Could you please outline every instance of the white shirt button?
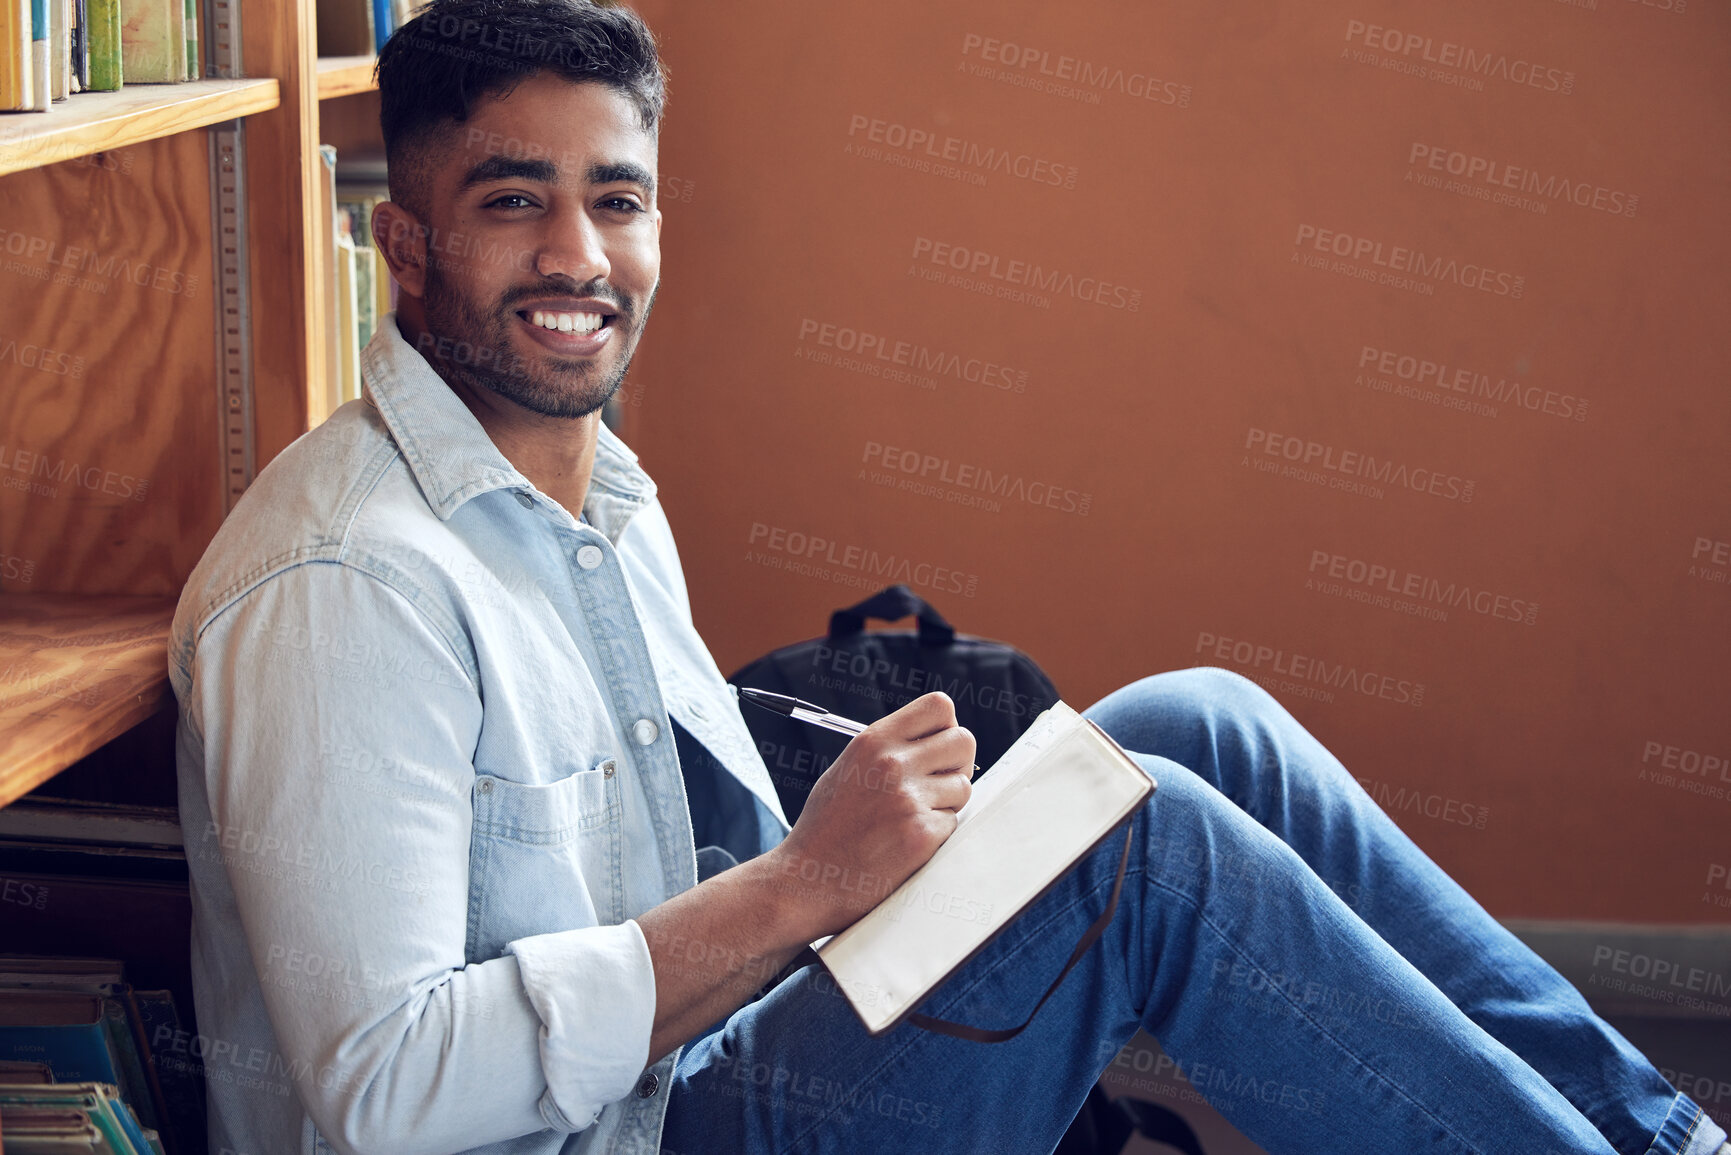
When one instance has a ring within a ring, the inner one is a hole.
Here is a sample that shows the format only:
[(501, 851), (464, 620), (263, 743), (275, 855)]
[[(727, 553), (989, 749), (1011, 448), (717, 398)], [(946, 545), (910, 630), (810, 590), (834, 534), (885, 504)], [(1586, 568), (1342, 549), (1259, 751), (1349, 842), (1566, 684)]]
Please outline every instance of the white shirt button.
[(515, 496), (521, 505), (525, 508), (532, 508), (534, 504), (533, 497), (526, 491), (519, 490), (514, 492)]
[(603, 551), (595, 545), (585, 545), (578, 550), (576, 556), (578, 565), (585, 570), (592, 570), (601, 565), (604, 558)]
[(635, 722), (632, 727), (632, 737), (641, 745), (647, 746), (656, 741), (659, 733), (659, 726), (653, 721), (646, 718)]

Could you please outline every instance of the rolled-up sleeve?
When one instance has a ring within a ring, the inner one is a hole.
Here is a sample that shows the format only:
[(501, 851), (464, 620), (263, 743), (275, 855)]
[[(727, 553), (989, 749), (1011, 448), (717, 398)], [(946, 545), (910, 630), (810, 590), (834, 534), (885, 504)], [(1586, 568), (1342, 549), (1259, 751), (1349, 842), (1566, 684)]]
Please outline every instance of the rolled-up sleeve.
[(547, 1086), (539, 1107), (549, 1126), (569, 1131), (591, 1124), (601, 1105), (627, 1095), (646, 1066), (655, 1010), (655, 987), (651, 957), (645, 938), (635, 920), (620, 925), (533, 936), (511, 942), (506, 951), (516, 957), (527, 996), (541, 1018), (540, 1055)]
[[(467, 958), (474, 899), (469, 888), (476, 748), (482, 721), (482, 686), (465, 658), (460, 625), (434, 620), (399, 586), (342, 563), (289, 568), (249, 591), (213, 619), (196, 643), (186, 710), (202, 746), (201, 829), (185, 831), (195, 881), (226, 879), (241, 932), (213, 930), (209, 939), (233, 954), (208, 960), (222, 986), (200, 994), (200, 1019), (210, 1010), (219, 1030), (242, 1030), (260, 999), (281, 1056), (273, 1059), (328, 1142), (339, 1150), (405, 1153), (461, 1150), (547, 1129), (579, 1130), (593, 1123), (605, 1105), (628, 1094), (647, 1062), (654, 1007), (654, 975), (644, 936), (633, 921), (519, 938), (497, 957)], [(239, 979), (251, 967), (258, 987)]]

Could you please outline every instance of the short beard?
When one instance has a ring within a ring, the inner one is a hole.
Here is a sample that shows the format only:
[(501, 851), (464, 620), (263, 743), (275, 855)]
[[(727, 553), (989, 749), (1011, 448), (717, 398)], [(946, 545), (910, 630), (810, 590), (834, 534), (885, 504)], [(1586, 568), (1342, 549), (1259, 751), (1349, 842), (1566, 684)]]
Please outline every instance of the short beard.
[[(614, 370), (602, 376), (592, 363), (548, 355), (552, 371), (541, 371), (542, 362), (525, 360), (512, 351), (511, 328), (516, 314), (506, 306), (493, 316), (484, 315), (444, 274), (436, 258), (428, 263), (423, 298), (428, 348), (420, 350), (430, 360), (437, 358), (441, 374), (453, 382), (495, 393), (539, 415), (557, 418), (582, 418), (601, 409), (621, 387), (635, 351), (635, 341), (653, 306), (654, 292), (645, 303), (641, 320), (636, 320), (628, 302), (617, 301), (614, 342), (630, 339), (633, 343)], [(596, 296), (613, 301), (617, 295), (604, 290), (599, 280), (580, 287), (566, 278), (553, 291), (576, 296)], [(510, 294), (524, 299), (543, 289), (539, 286), (534, 289)]]

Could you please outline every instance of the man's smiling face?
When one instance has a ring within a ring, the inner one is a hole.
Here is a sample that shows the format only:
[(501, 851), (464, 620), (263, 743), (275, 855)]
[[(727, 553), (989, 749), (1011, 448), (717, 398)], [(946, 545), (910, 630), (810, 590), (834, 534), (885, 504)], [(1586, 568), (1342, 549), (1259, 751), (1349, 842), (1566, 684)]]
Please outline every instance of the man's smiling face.
[(430, 341), (425, 353), (456, 349), (465, 355), (440, 357), (439, 370), (455, 382), (489, 390), (541, 415), (579, 417), (601, 408), (622, 382), (651, 308), (659, 278), (661, 213), (656, 206), (657, 137), (642, 128), (636, 104), (615, 89), (599, 83), (575, 83), (542, 72), (521, 83), (507, 97), (484, 100), (465, 124), (453, 125), (426, 190), (431, 233), (422, 301)]

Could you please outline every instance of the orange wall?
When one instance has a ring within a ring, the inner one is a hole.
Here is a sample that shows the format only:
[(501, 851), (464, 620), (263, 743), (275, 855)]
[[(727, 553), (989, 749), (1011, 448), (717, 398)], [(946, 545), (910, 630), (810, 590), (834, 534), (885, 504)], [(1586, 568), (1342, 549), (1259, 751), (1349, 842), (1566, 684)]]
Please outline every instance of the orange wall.
[[(1699, 0), (1481, 0), (1444, 6), (1387, 0), (1264, 4), (887, 0), (835, 6), (800, 0), (645, 0), (673, 74), (663, 142), (664, 278), (654, 320), (626, 393), (626, 433), (657, 480), (682, 545), (698, 621), (725, 671), (774, 646), (821, 632), (828, 612), (899, 576), (964, 628), (1029, 650), (1077, 705), (1142, 674), (1206, 662), (1255, 675), (1385, 800), (1411, 835), (1500, 915), (1725, 923), (1707, 878), (1731, 859), (1731, 544), (1726, 266), (1731, 11)], [(1016, 489), (996, 498), (979, 490), (985, 470)]]

